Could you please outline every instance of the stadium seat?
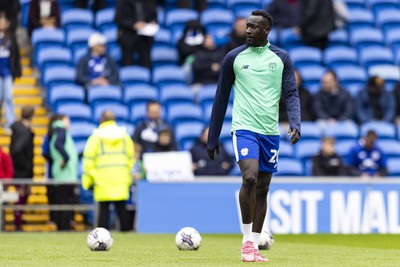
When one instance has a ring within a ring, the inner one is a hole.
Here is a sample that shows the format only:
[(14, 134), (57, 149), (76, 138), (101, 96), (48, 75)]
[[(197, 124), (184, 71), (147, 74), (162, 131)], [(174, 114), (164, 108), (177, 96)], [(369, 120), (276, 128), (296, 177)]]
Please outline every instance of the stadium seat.
[(356, 51), (354, 48), (341, 46), (338, 46), (334, 47), (329, 47), (325, 50), (324, 55), (324, 64), (331, 68), (339, 67), (347, 65), (352, 65), (357, 66), (358, 64), (358, 56)]
[(118, 29), (116, 25), (110, 25), (110, 26), (101, 30), (102, 33), (106, 38), (108, 46), (111, 43), (115, 43), (117, 42), (118, 34)]
[(312, 65), (321, 65), (322, 58), (322, 54), (320, 49), (315, 48), (311, 47), (294, 47), (289, 50), (289, 53), (293, 63), (295, 67), (309, 66)]
[(205, 9), (201, 14), (200, 21), (205, 27), (208, 33), (212, 34), (216, 36), (228, 34), (232, 31), (232, 26), (234, 23), (234, 16), (231, 10), (225, 9)]
[[(75, 142), (75, 146), (78, 154), (80, 158), (83, 155), (85, 147), (86, 147), (86, 141), (82, 140), (83, 141), (79, 141)], [(81, 191), (85, 191), (87, 190), (83, 190)]]
[(79, 122), (92, 122), (93, 120), (92, 112), (89, 106), (85, 104), (81, 103), (67, 103), (69, 104), (58, 105), (57, 109), (57, 113), (62, 114), (64, 114), (70, 117), (72, 123)]
[(36, 49), (37, 46), (40, 45), (44, 44), (51, 45), (63, 46), (65, 39), (64, 31), (60, 29), (38, 28), (32, 32), (31, 42), (33, 47)]
[(86, 141), (96, 128), (96, 124), (95, 123), (85, 122), (74, 122), (76, 123), (72, 123), (69, 130), (75, 142), (80, 141)]
[(146, 118), (147, 114), (146, 113), (147, 106), (146, 103), (138, 103), (140, 104), (132, 105), (131, 108), (131, 112), (130, 121), (135, 125), (141, 121)]
[(367, 27), (373, 27), (375, 26), (375, 22), (373, 13), (369, 10), (365, 9), (350, 9), (348, 19), (347, 26), (350, 31), (352, 31)]
[(384, 79), (386, 84), (386, 88), (391, 91), (395, 85), (400, 81), (400, 67), (396, 65), (377, 65), (370, 68), (369, 68), (368, 72), (370, 76), (377, 75)]
[(165, 28), (160, 28), (159, 30), (154, 37), (154, 43), (153, 47), (155, 47), (162, 46), (160, 47), (168, 46), (172, 46), (173, 42), (172, 41), (172, 35), (170, 30)]
[(400, 158), (389, 158), (387, 161), (387, 166), (388, 176), (392, 176), (390, 177), (397, 176), (395, 177), (400, 176)]
[(227, 5), (229, 9), (236, 13), (241, 10), (246, 9), (258, 10), (262, 8), (260, 0), (227, 0)]
[(183, 122), (192, 122), (194, 121), (203, 123), (203, 116), (202, 111), (200, 107), (194, 104), (186, 103), (179, 103), (181, 104), (176, 104), (169, 107), (168, 110), (168, 121), (174, 125), (176, 125)]
[(388, 30), (395, 29), (399, 29), (400, 25), (400, 11), (398, 7), (397, 9), (393, 9), (383, 10), (377, 13), (376, 20), (376, 26), (382, 28), (386, 33)]
[(350, 36), (350, 41), (352, 45), (358, 49), (369, 46), (383, 46), (384, 44), (384, 40), (382, 31), (380, 29), (370, 28), (363, 28), (352, 31), (350, 31), (351, 35)]
[(239, 165), (235, 163), (232, 169), (229, 174), (229, 176), (237, 176), (241, 177), (241, 171)]
[(121, 121), (128, 122), (130, 116), (128, 107), (126, 105), (117, 103), (107, 103), (105, 104), (99, 104), (95, 106), (94, 107), (94, 119), (97, 123), (99, 121), (101, 116), (104, 111), (109, 110), (113, 112), (115, 116), (117, 121)]
[(346, 158), (349, 154), (351, 150), (358, 142), (357, 140), (338, 140), (337, 142), (336, 140), (335, 147), (336, 153), (343, 158)]
[(230, 157), (231, 156), (233, 158), (235, 157), (234, 152), (233, 145), (231, 140), (227, 140), (229, 141), (225, 141), (223, 144), (224, 148)]
[(348, 32), (344, 29), (339, 29), (332, 32), (328, 35), (328, 39), (329, 41), (328, 46), (347, 46), (349, 45), (349, 41)]
[(279, 44), (282, 48), (289, 49), (293, 47), (295, 47), (303, 45), (300, 36), (294, 32), (292, 28), (288, 28), (286, 29), (282, 29), (279, 34)]
[(95, 16), (95, 24), (96, 28), (100, 29), (103, 31), (109, 27), (114, 27), (115, 8), (107, 8), (98, 11)]
[(274, 175), (279, 176), (302, 176), (305, 174), (303, 165), (299, 160), (295, 159), (284, 158), (280, 160), (279, 160), (277, 173)]
[(57, 85), (57, 84), (70, 83), (72, 84), (75, 83), (76, 77), (76, 69), (73, 67), (61, 65), (59, 66), (54, 66), (50, 68), (46, 68), (44, 71), (43, 76), (43, 84), (45, 87)]
[(222, 126), (221, 132), (220, 135), (220, 139), (221, 143), (223, 143), (227, 141), (231, 141), (232, 139), (231, 127), (231, 123), (229, 123), (225, 121)]
[(169, 84), (171, 85), (167, 85), (160, 88), (160, 99), (161, 103), (167, 107), (168, 107), (175, 104), (181, 103), (185, 103), (194, 104), (194, 95), (192, 91), (190, 86), (185, 85), (181, 84)]
[(158, 100), (158, 89), (153, 86), (149, 85), (145, 85), (137, 84), (139, 85), (134, 85), (128, 86), (124, 88), (124, 103), (125, 103), (131, 106), (137, 104), (142, 103), (146, 103), (150, 101), (154, 101)]
[(347, 120), (349, 121), (337, 121), (337, 122), (330, 125), (324, 133), (324, 136), (327, 136), (332, 137), (338, 140), (356, 140), (359, 136), (359, 129), (356, 123), (353, 121)]
[(153, 47), (151, 51), (151, 58), (152, 66), (155, 67), (167, 65), (177, 65), (178, 63), (178, 52), (176, 48), (168, 47)]
[(75, 49), (72, 49), (73, 57), (73, 64), (76, 65), (77, 65), (79, 61), (82, 57), (88, 53), (88, 48), (87, 46), (83, 47), (84, 46), (80, 47), (76, 47)]
[(378, 143), (378, 145), (382, 150), (386, 157), (391, 158), (395, 157), (400, 158), (400, 142), (396, 140), (379, 140)]
[(320, 140), (322, 136), (322, 133), (321, 128), (319, 128), (317, 123), (311, 122), (302, 122), (301, 127), (301, 139), (304, 140)]
[(190, 142), (192, 142), (199, 138), (204, 127), (204, 124), (200, 122), (183, 122), (185, 123), (180, 123), (175, 126), (175, 136), (177, 141), (182, 149), (185, 147), (185, 143)]
[(54, 87), (48, 88), (48, 104), (53, 108), (51, 109), (56, 110), (57, 105), (61, 104), (70, 103), (84, 103), (85, 99), (85, 90), (83, 87), (73, 84), (67, 84), (63, 85), (59, 85)]
[(344, 1), (349, 9), (365, 9), (365, 4), (366, 0), (346, 0)]
[(67, 32), (66, 42), (67, 46), (71, 48), (72, 49), (76, 49), (79, 47), (87, 47), (87, 43), (89, 38), (95, 31), (94, 29), (88, 28), (83, 28), (81, 29), (74, 29)]
[(248, 18), (254, 10), (253, 8), (241, 8), (243, 9), (236, 10), (234, 13), (235, 18), (240, 18), (238, 17), (244, 18)]
[(135, 127), (132, 123), (128, 122), (117, 122), (118, 126), (123, 127), (127, 128), (126, 129), (126, 130), (130, 136), (133, 136), (135, 128)]
[(214, 102), (215, 95), (217, 87), (217, 84), (211, 84), (207, 85), (202, 85), (199, 89), (197, 95), (197, 102), (204, 108), (206, 104), (209, 104)]
[(110, 85), (106, 85), (108, 86), (92, 86), (88, 88), (88, 100), (89, 104), (93, 105), (97, 105), (101, 103), (108, 103), (112, 102), (114, 103), (118, 103), (122, 102), (122, 89), (118, 86)]
[(347, 84), (345, 88), (347, 92), (348, 91), (352, 97), (357, 97), (357, 96), (359, 93), (359, 91), (365, 88), (365, 85), (360, 83), (361, 84), (357, 84), (358, 83), (354, 84)]
[(303, 79), (304, 87), (309, 88), (314, 87), (320, 85), (320, 81), (322, 76), (323, 76), (326, 71), (326, 68), (319, 66), (307, 66), (299, 68), (299, 71)]
[(48, 47), (39, 51), (37, 55), (37, 61), (35, 65), (40, 68), (42, 67), (46, 67), (51, 65), (64, 64), (72, 64), (72, 57), (70, 49), (65, 48), (56, 46), (57, 47)]
[(72, 9), (62, 12), (61, 17), (61, 21), (62, 27), (68, 31), (72, 29), (92, 28), (93, 27), (94, 17), (93, 12), (85, 9)]
[(395, 50), (400, 48), (400, 26), (399, 28), (395, 28), (387, 30), (385, 36), (385, 42), (387, 47), (390, 47), (395, 49)]
[(169, 84), (180, 83), (185, 84), (185, 74), (183, 70), (180, 67), (176, 66), (162, 66), (154, 68), (153, 73), (153, 84), (157, 86), (157, 87), (161, 87)]
[(210, 9), (227, 9), (227, 5), (226, 0), (208, 0), (207, 3), (207, 8)]
[(360, 126), (361, 136), (366, 136), (364, 135), (368, 132), (367, 131), (371, 130), (375, 131), (379, 138), (380, 139), (395, 139), (395, 127), (392, 123), (381, 121), (371, 121), (373, 122), (368, 122), (363, 124)]
[(302, 161), (303, 163), (308, 159), (312, 158), (319, 150), (321, 145), (320, 140), (300, 140), (296, 145), (296, 158)]
[(122, 55), (121, 56), (121, 51), (120, 47), (118, 43), (108, 43), (107, 46), (107, 52), (114, 61), (118, 64), (120, 64)]
[(135, 85), (142, 84), (149, 84), (151, 81), (151, 77), (150, 70), (147, 68), (139, 66), (124, 66), (126, 67), (121, 67), (119, 71), (119, 76), (121, 83), (125, 86)]
[(187, 21), (194, 20), (198, 20), (199, 16), (198, 12), (195, 11), (190, 9), (173, 9), (175, 10), (171, 10), (166, 13), (165, 22), (166, 26), (173, 31), (179, 30), (183, 30), (184, 27)]
[(392, 50), (388, 48), (384, 47), (366, 47), (360, 49), (360, 64), (364, 66), (367, 70), (368, 69), (373, 66), (377, 65), (392, 64), (394, 63), (394, 58)]
[(372, 9), (374, 13), (377, 13), (383, 10), (390, 9), (398, 9), (399, 7), (399, 1), (397, 0), (367, 0), (367, 6), (371, 9)]
[(295, 155), (294, 150), (294, 146), (289, 143), (290, 142), (281, 141), (279, 145), (279, 159), (284, 158), (293, 158)]
[(353, 66), (341, 66), (343, 67), (335, 68), (335, 70), (338, 78), (341, 85), (345, 88), (348, 86), (356, 84), (363, 86), (364, 86), (367, 79), (367, 75), (365, 70), (361, 67)]
[[(213, 103), (207, 103), (209, 104), (205, 104), (203, 108), (203, 117), (205, 122), (207, 123), (210, 121), (213, 105)], [(224, 119), (225, 122), (229, 122), (229, 124), (232, 120), (232, 118), (233, 104), (229, 103), (227, 107), (226, 113)]]

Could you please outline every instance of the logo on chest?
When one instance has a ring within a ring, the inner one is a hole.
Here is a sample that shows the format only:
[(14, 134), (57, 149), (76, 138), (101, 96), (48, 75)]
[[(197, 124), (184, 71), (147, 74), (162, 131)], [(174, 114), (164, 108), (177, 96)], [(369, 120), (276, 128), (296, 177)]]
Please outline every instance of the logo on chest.
[(275, 72), (277, 69), (277, 64), (274, 62), (272, 62), (268, 64), (269, 69), (271, 72)]
[(248, 69), (249, 67), (249, 65), (244, 65), (240, 68), (243, 69)]

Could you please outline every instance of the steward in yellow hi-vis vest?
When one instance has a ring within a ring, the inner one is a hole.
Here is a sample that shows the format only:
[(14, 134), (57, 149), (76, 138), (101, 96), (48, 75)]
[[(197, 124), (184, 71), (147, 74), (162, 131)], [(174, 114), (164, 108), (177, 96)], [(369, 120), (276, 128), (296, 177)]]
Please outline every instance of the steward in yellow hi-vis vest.
[(92, 185), (94, 188), (94, 197), (96, 201), (103, 202), (126, 201), (129, 197), (129, 190), (132, 183), (132, 178), (131, 171), (135, 161), (134, 152), (134, 145), (132, 140), (125, 128), (118, 126), (115, 122), (115, 117), (113, 113), (109, 111), (105, 111), (102, 116), (100, 125), (89, 138), (84, 151), (83, 160), (82, 186), (87, 191)]

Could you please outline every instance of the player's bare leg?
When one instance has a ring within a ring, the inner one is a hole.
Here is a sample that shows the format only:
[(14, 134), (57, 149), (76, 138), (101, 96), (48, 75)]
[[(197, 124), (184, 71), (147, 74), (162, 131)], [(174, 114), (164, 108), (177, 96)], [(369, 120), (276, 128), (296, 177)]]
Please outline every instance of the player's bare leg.
[(259, 165), (258, 160), (254, 159), (246, 159), (238, 162), (242, 175), (242, 185), (239, 194), (239, 201), (241, 210), (243, 229), (243, 237), (242, 256), (242, 260), (246, 262), (250, 262), (255, 261), (254, 252), (253, 238), (252, 237), (253, 221), (256, 203), (256, 186), (257, 182), (258, 170)]
[(267, 210), (267, 195), (269, 190), (269, 186), (271, 181), (272, 175), (271, 173), (259, 172), (258, 174), (258, 178), (256, 186), (256, 200), (252, 231), (253, 239), (255, 250), (255, 261), (264, 262), (270, 261), (262, 255), (261, 255), (258, 249), (258, 245), (260, 238)]

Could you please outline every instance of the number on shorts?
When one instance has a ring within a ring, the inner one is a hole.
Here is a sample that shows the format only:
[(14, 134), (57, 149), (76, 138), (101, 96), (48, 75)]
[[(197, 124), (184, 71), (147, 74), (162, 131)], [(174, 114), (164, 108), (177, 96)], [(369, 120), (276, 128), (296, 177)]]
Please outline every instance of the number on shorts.
[(271, 149), (270, 152), (274, 154), (273, 155), (270, 159), (269, 162), (272, 163), (277, 163), (278, 161), (279, 154), (279, 150), (273, 149)]

